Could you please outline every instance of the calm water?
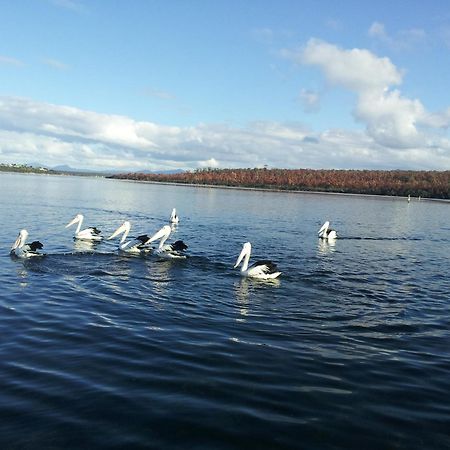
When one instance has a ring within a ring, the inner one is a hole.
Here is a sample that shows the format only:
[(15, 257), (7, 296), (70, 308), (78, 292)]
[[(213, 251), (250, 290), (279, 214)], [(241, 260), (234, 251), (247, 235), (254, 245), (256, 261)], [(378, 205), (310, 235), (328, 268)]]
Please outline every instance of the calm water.
[[(450, 237), (450, 205), (441, 203), (322, 195), (257, 192), (157, 185), (88, 178), (0, 174), (1, 190), (0, 267), (0, 449), (70, 448), (321, 449), (450, 449)], [(153, 233), (165, 223), (173, 206), (177, 208), (181, 221), (171, 239), (183, 239), (189, 246), (190, 259), (173, 261), (118, 256), (115, 242), (103, 242), (94, 249), (78, 246), (64, 225), (78, 212), (85, 214), (85, 225), (98, 225), (106, 236), (126, 219), (132, 222), (132, 234)], [(244, 280), (232, 268), (244, 241), (253, 242), (253, 259), (266, 256), (277, 262), (283, 274), (278, 283)], [(45, 245), (46, 257), (23, 262), (9, 258), (9, 248), (23, 226)], [(327, 218), (342, 236), (334, 245), (320, 243), (315, 232)]]

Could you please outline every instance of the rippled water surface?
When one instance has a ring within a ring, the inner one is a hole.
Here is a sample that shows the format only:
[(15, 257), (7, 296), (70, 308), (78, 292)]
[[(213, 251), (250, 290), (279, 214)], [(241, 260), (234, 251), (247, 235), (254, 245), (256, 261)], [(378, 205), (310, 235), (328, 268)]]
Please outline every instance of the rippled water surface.
[[(259, 192), (147, 184), (93, 178), (0, 174), (1, 189), (0, 270), (0, 448), (55, 448), (338, 449), (425, 449), (450, 449), (450, 301), (449, 264), (450, 204), (425, 201), (327, 195)], [(160, 261), (154, 257), (126, 257), (116, 254), (117, 242), (109, 241), (92, 248), (73, 242), (71, 229), (63, 228), (78, 211), (85, 215), (85, 225), (95, 225), (108, 235), (127, 218), (132, 224), (132, 234), (153, 233), (166, 223), (173, 206), (179, 211), (180, 223), (170, 239), (182, 239), (189, 245), (187, 260)], [(277, 283), (245, 280), (232, 268), (245, 240), (253, 242), (253, 258), (269, 258), (277, 262), (283, 274)], [(25, 261), (10, 259), (8, 250), (23, 227), (45, 244), (46, 257)], [(320, 243), (316, 231), (327, 218), (341, 237), (333, 244)]]

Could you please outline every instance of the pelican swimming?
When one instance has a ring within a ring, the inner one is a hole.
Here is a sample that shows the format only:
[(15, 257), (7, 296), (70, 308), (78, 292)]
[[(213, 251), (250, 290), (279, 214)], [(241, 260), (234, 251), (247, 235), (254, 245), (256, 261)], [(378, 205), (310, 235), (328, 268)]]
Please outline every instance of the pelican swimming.
[(250, 241), (244, 244), (241, 252), (234, 267), (237, 268), (240, 264), (243, 259), (243, 263), (241, 269), (241, 275), (254, 278), (265, 279), (272, 279), (276, 278), (282, 273), (278, 271), (277, 265), (269, 260), (260, 260), (253, 263), (249, 268), (248, 265), (251, 253), (251, 246)]
[(83, 230), (81, 228), (84, 217), (82, 214), (77, 214), (72, 221), (68, 223), (65, 227), (67, 228), (77, 223), (78, 223), (74, 236), (74, 240), (75, 239), (94, 241), (98, 241), (102, 240), (102, 236), (100, 236), (101, 231), (95, 227), (89, 227)]
[(11, 248), (10, 253), (11, 256), (15, 256), (21, 258), (26, 258), (38, 256), (42, 256), (44, 255), (36, 250), (43, 248), (43, 244), (38, 241), (34, 241), (30, 244), (25, 244), (29, 234), (26, 229), (22, 229), (19, 234), (16, 240)]
[(337, 232), (329, 227), (330, 225), (329, 221), (326, 221), (319, 230), (318, 233), (319, 238), (326, 239), (335, 239), (337, 236)]
[(172, 212), (171, 213), (169, 221), (173, 224), (178, 224), (179, 222), (179, 218), (176, 212), (176, 208), (173, 208)]
[(114, 231), (112, 235), (107, 238), (109, 240), (114, 238), (123, 233), (119, 245), (119, 251), (122, 252), (137, 254), (145, 254), (150, 252), (152, 248), (146, 244), (149, 240), (149, 235), (141, 235), (126, 241), (131, 228), (131, 225), (129, 221), (126, 221)]
[(179, 240), (176, 241), (172, 244), (165, 244), (171, 233), (171, 228), (169, 225), (165, 225), (148, 240), (145, 244), (149, 244), (155, 241), (160, 240), (158, 247), (154, 253), (159, 256), (163, 258), (186, 258), (186, 255), (183, 253), (188, 247), (183, 241)]

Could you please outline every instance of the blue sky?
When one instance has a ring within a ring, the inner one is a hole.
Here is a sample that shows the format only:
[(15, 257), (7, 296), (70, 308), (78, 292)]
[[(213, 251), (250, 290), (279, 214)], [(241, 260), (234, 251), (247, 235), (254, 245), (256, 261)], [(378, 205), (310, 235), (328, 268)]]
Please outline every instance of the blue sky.
[(212, 167), (274, 167), (414, 169), (450, 169), (450, 98), (447, 93), (450, 76), (450, 10), (444, 1), (421, 2), (417, 1), (233, 1), (124, 1), (38, 0), (0, 1), (0, 162), (37, 162), (49, 166), (64, 164), (80, 168), (131, 170)]

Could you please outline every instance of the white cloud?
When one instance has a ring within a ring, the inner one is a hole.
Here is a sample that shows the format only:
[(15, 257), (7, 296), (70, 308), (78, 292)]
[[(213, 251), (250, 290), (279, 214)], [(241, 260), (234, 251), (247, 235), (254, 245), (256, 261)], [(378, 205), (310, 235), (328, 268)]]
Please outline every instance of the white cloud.
[(256, 28), (252, 30), (251, 31), (251, 35), (255, 41), (256, 41), (263, 44), (270, 44), (273, 42), (274, 38), (274, 32), (272, 29), (268, 28)]
[(49, 0), (51, 1), (49, 2), (58, 7), (80, 13), (86, 11), (86, 8), (84, 4), (78, 1), (70, 0)]
[(334, 31), (339, 31), (343, 30), (344, 27), (342, 23), (339, 19), (333, 18), (327, 18), (325, 22), (326, 27)]
[[(318, 133), (299, 123), (254, 122), (240, 128), (222, 124), (200, 124), (194, 127), (176, 127), (164, 126), (148, 121), (137, 121), (125, 116), (101, 114), (66, 106), (56, 105), (15, 97), (0, 97), (0, 162), (37, 162), (49, 166), (64, 164), (79, 168), (131, 170), (212, 167), (260, 167), (264, 166), (288, 168), (387, 168), (450, 169), (450, 142), (442, 136), (428, 146), (390, 147), (383, 144), (381, 139), (375, 140), (370, 133), (329, 130)], [(414, 104), (403, 105), (401, 97), (387, 97), (386, 113), (389, 118), (394, 107), (399, 109), (398, 120), (403, 119), (404, 111), (409, 108), (412, 115), (417, 114)], [(448, 115), (439, 118), (428, 116), (430, 121), (442, 126), (448, 123)], [(370, 117), (372, 113), (370, 106), (362, 105), (360, 115), (364, 113)], [(372, 123), (382, 124), (381, 120)], [(387, 135), (393, 135), (388, 129)]]
[(416, 28), (405, 30), (400, 30), (395, 36), (391, 36), (386, 30), (384, 24), (377, 22), (373, 22), (368, 31), (368, 35), (391, 48), (398, 51), (411, 49), (418, 44), (425, 41), (427, 36), (423, 29)]
[(48, 66), (58, 70), (64, 71), (69, 69), (69, 66), (66, 64), (58, 60), (49, 58), (46, 58), (42, 60), (42, 63)]
[(199, 164), (200, 167), (209, 168), (215, 168), (219, 167), (220, 164), (219, 163), (215, 158), (211, 158), (205, 161), (200, 161)]
[[(342, 87), (355, 93), (357, 98), (353, 113), (356, 120), (365, 124), (367, 135), (386, 150), (428, 148), (431, 153), (434, 148), (444, 145), (444, 155), (448, 152), (447, 146), (443, 144), (442, 137), (436, 128), (446, 128), (450, 123), (450, 112), (430, 114), (418, 99), (410, 99), (402, 96), (399, 90), (392, 87), (401, 85), (403, 76), (401, 71), (387, 58), (382, 58), (365, 49), (344, 49), (326, 42), (315, 39), (311, 39), (303, 48), (294, 52), (285, 50), (283, 54), (298, 63), (317, 66), (322, 70), (329, 83)], [(372, 33), (379, 35), (384, 34), (384, 28), (378, 24), (372, 27)], [(411, 153), (413, 160), (415, 154)]]
[(157, 89), (151, 88), (146, 88), (141, 91), (141, 94), (144, 96), (155, 98), (162, 100), (172, 100), (177, 99), (175, 95), (169, 92)]
[(24, 66), (24, 63), (18, 59), (6, 56), (0, 55), (0, 65), (6, 65), (20, 67)]
[(318, 92), (308, 89), (302, 89), (299, 95), (299, 99), (303, 106), (304, 111), (308, 113), (313, 112), (317, 112), (320, 108), (320, 95)]
[(323, 70), (329, 81), (335, 84), (341, 85), (353, 91), (357, 91), (369, 89), (384, 89), (391, 85), (396, 85), (401, 84), (402, 78), (402, 74), (391, 62), (388, 58), (381, 58), (377, 57), (367, 50), (354, 48), (350, 50), (342, 49), (336, 46), (317, 39), (311, 39), (303, 49), (298, 53), (293, 55), (294, 59), (303, 64), (319, 66)]
[(383, 40), (387, 40), (387, 36), (384, 25), (378, 22), (373, 22), (371, 26), (368, 31), (369, 36)]
[(447, 48), (450, 48), (450, 26), (445, 26), (440, 29), (438, 33), (440, 38), (444, 44)]

